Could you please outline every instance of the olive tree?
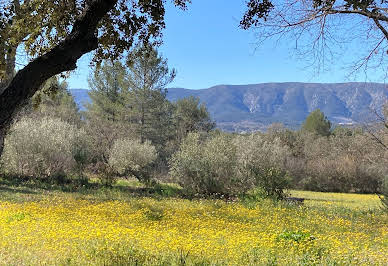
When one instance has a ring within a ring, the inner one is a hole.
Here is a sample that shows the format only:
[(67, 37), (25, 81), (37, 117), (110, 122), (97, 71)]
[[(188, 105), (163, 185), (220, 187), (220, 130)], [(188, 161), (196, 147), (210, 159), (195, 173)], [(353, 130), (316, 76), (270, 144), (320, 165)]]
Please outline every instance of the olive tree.
[(110, 152), (109, 160), (109, 164), (115, 172), (120, 175), (131, 175), (142, 181), (148, 182), (150, 178), (149, 173), (147, 168), (152, 162), (156, 160), (157, 156), (156, 150), (154, 146), (148, 141), (143, 142), (142, 144), (140, 140), (124, 139), (119, 139), (115, 141), (115, 142)]
[(271, 141), (269, 141), (259, 134), (253, 134), (249, 136), (239, 136), (234, 139), (234, 144), (237, 148), (239, 172), (238, 170), (239, 178), (245, 182), (251, 182), (252, 186), (260, 188), (264, 192), (264, 196), (280, 200), (285, 197), (285, 190), (290, 186), (290, 178), (287, 169), (287, 164), (291, 157), (291, 153), (288, 147), (282, 144), (279, 138), (276, 138)]
[(2, 157), (2, 163), (6, 172), (17, 175), (41, 178), (42, 177), (55, 177), (67, 175), (81, 170), (80, 166), (84, 163), (87, 149), (86, 132), (58, 118), (43, 117), (39, 119), (26, 117), (20, 118), (20, 120), (13, 124), (5, 140), (5, 146), (4, 153)]

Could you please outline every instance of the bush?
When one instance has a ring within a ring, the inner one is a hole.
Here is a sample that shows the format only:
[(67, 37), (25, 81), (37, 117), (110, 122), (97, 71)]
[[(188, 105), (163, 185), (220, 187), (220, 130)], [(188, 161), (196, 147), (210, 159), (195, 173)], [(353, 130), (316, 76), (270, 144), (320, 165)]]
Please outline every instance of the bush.
[(236, 147), (232, 142), (230, 137), (223, 135), (218, 135), (212, 138), (205, 140), (201, 140), (200, 134), (196, 133), (190, 133), (182, 143), (179, 151), (174, 154), (170, 161), (170, 173), (185, 190), (191, 194), (229, 196), (239, 194), (247, 189), (247, 184), (236, 176), (236, 168), (237, 158)]
[(95, 171), (92, 172), (99, 172), (94, 168), (102, 168), (98, 166), (103, 164), (107, 164), (108, 159), (112, 148), (116, 140), (126, 138), (130, 135), (132, 139), (136, 136), (132, 127), (128, 123), (124, 123), (119, 121), (113, 121), (101, 118), (97, 116), (86, 117), (88, 118), (85, 124), (85, 130), (87, 133), (89, 140), (91, 144), (91, 153), (92, 151), (91, 161), (92, 165), (89, 167)]
[(256, 187), (260, 188), (264, 193), (264, 196), (279, 200), (284, 198), (285, 196), (284, 190), (289, 187), (290, 182), (290, 178), (286, 169), (288, 162), (291, 157), (291, 153), (289, 149), (281, 143), (280, 139), (276, 138), (272, 141), (266, 141), (260, 134), (255, 134), (248, 136), (240, 136), (234, 139), (234, 143), (238, 150), (238, 162), (240, 179), (252, 184)]
[(85, 154), (86, 144), (85, 139), (86, 135), (84, 131), (57, 118), (50, 118), (46, 117), (39, 119), (33, 119), (25, 117), (14, 123), (6, 137), (4, 150), (2, 161), (5, 171), (10, 174), (33, 177), (58, 177), (63, 176), (80, 171), (85, 161), (86, 152)]
[(367, 135), (357, 134), (340, 135), (313, 139), (307, 139), (304, 146), (304, 150), (306, 162), (305, 173), (305, 178), (299, 183), (303, 189), (319, 191), (348, 192), (376, 193), (380, 187), (384, 175), (387, 171), (386, 164), (383, 163), (384, 154), (374, 141), (367, 137)]
[(157, 156), (156, 150), (154, 146), (153, 147), (149, 141), (142, 143), (138, 140), (124, 139), (120, 139), (115, 141), (113, 146), (110, 152), (108, 164), (114, 171), (116, 173), (120, 175), (132, 175), (139, 179), (139, 181), (149, 181), (149, 168), (147, 168), (152, 162), (156, 160)]

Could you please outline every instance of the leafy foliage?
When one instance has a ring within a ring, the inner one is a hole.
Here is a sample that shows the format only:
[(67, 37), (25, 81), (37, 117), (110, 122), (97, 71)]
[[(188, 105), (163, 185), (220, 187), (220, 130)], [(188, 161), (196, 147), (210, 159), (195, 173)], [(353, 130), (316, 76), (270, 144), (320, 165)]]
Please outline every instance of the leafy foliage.
[(141, 181), (149, 181), (149, 169), (146, 168), (156, 159), (157, 155), (155, 147), (151, 145), (149, 141), (142, 143), (138, 140), (124, 139), (119, 139), (115, 141), (115, 142), (110, 152), (109, 160), (109, 164), (114, 170), (117, 174), (122, 175), (133, 175)]
[[(43, 54), (52, 48), (68, 36), (76, 19), (81, 15), (90, 4), (90, 0), (81, 0), (71, 1), (67, 0), (51, 1), (42, 0), (16, 1), (7, 0), (0, 3), (2, 10), (0, 17), (0, 25), (2, 25), (0, 32), (1, 39), (0, 46), (0, 73), (4, 74), (7, 56), (11, 48), (23, 47), (29, 56), (35, 57)], [(95, 52), (94, 61), (100, 63), (104, 59), (109, 59), (114, 60), (120, 57), (124, 52), (129, 50), (137, 40), (147, 41), (153, 38), (156, 40), (160, 37), (161, 31), (165, 26), (164, 18), (165, 12), (165, 1), (117, 0), (114, 7), (99, 24), (98, 28), (89, 30), (98, 32), (98, 46)], [(189, 0), (175, 0), (174, 4), (179, 7), (185, 9)]]
[(56, 177), (70, 174), (78, 171), (80, 164), (84, 163), (83, 150), (87, 149), (85, 131), (77, 129), (76, 127), (56, 118), (45, 117), (40, 119), (35, 119), (24, 117), (13, 125), (5, 141), (5, 149), (2, 158), (3, 165), (7, 173), (23, 176), (39, 177)]
[(302, 130), (303, 130), (322, 136), (329, 136), (331, 133), (330, 128), (331, 130), (331, 124), (330, 122), (319, 109), (318, 109), (314, 111), (310, 113), (310, 114), (306, 119), (302, 126)]
[(284, 198), (285, 194), (284, 190), (289, 187), (290, 182), (290, 178), (287, 171), (287, 163), (291, 155), (289, 148), (281, 143), (279, 139), (275, 139), (272, 141), (266, 141), (260, 134), (253, 134), (249, 136), (240, 136), (234, 139), (234, 143), (238, 150), (238, 158), (239, 174), (244, 178), (245, 182), (252, 182), (255, 187), (258, 187), (264, 191), (264, 197), (268, 197), (280, 200)]
[(211, 121), (210, 115), (207, 109), (205, 104), (200, 104), (200, 99), (189, 95), (189, 97), (178, 100), (174, 105), (175, 108), (174, 113), (174, 123), (175, 123), (177, 139), (180, 141), (190, 132), (208, 132), (215, 128), (215, 122)]
[(149, 140), (160, 150), (161, 146), (170, 138), (169, 133), (172, 129), (170, 127), (172, 123), (171, 119), (172, 107), (166, 98), (167, 91), (166, 86), (174, 80), (176, 73), (175, 69), (169, 69), (167, 60), (162, 57), (154, 47), (147, 45), (145, 46), (138, 46), (133, 52), (128, 55), (127, 60), (128, 73), (127, 76), (129, 90), (128, 91), (127, 103), (131, 108), (132, 122), (137, 125), (137, 131), (142, 141)]
[(35, 93), (31, 100), (31, 102), (25, 109), (23, 113), (31, 117), (40, 117), (44, 116), (48, 117), (59, 118), (63, 121), (71, 124), (79, 126), (81, 123), (81, 116), (78, 108), (72, 96), (68, 90), (68, 84), (64, 81), (60, 81), (59, 77), (55, 76), (47, 81), (41, 89)]
[(113, 121), (120, 121), (124, 119), (124, 116), (127, 110), (124, 103), (124, 95), (128, 89), (128, 86), (126, 82), (126, 68), (118, 61), (113, 62), (109, 61), (104, 61), (102, 67), (95, 68), (93, 75), (89, 79), (89, 88), (90, 86), (89, 96), (92, 102), (86, 105), (87, 110), (86, 117), (98, 117)]
[(212, 138), (205, 140), (201, 139), (200, 133), (189, 133), (186, 139), (183, 140), (179, 150), (172, 157), (170, 161), (170, 173), (184, 189), (191, 194), (210, 195), (235, 195), (244, 191), (245, 184), (236, 177), (236, 166), (237, 160), (236, 147), (230, 142), (230, 137), (223, 135), (218, 135)]

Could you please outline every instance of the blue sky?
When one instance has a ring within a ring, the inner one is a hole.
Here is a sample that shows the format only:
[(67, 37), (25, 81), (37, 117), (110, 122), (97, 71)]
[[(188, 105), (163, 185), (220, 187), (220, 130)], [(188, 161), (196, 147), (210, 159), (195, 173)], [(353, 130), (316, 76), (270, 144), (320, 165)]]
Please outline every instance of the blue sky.
[[(376, 75), (369, 75), (367, 80), (364, 75), (359, 75), (355, 78), (348, 78), (349, 69), (343, 69), (342, 58), (338, 59), (338, 64), (332, 66), (325, 72), (318, 75), (314, 68), (307, 67), (307, 62), (296, 58), (293, 54), (293, 45), (290, 39), (277, 44), (273, 41), (268, 41), (263, 45), (257, 47), (253, 31), (244, 31), (238, 27), (239, 21), (243, 14), (245, 6), (245, 0), (235, 0), (231, 1), (219, 0), (193, 0), (187, 11), (182, 11), (168, 4), (166, 15), (166, 27), (164, 31), (163, 44), (159, 49), (163, 56), (168, 59), (169, 66), (177, 69), (178, 74), (175, 80), (169, 87), (182, 87), (192, 89), (200, 89), (222, 84), (247, 84), (271, 82), (331, 82), (365, 81), (384, 82)], [(89, 65), (90, 55), (86, 55), (78, 61), (78, 69), (73, 73), (68, 81), (70, 88), (88, 88), (87, 79), (91, 69)]]

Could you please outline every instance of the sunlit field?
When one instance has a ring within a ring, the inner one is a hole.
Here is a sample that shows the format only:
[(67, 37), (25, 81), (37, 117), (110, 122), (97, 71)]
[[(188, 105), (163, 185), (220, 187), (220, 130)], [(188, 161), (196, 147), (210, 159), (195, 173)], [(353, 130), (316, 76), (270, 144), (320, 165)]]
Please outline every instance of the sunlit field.
[[(269, 201), (255, 202), (251, 200), (228, 202), (217, 200), (188, 200), (173, 198), (160, 198), (130, 197), (118, 200), (106, 200), (78, 194), (49, 192), (44, 196), (31, 200), (27, 191), (19, 191), (14, 199), (1, 197), (0, 206), (0, 262), (5, 265), (39, 265), (43, 264), (58, 265), (142, 265), (184, 265), (275, 265), (317, 264), (334, 265), (388, 265), (388, 215), (381, 210), (378, 197), (374, 195), (319, 193), (292, 191), (293, 195), (307, 198), (303, 206), (276, 204)], [(1, 190), (0, 194), (9, 192)]]

